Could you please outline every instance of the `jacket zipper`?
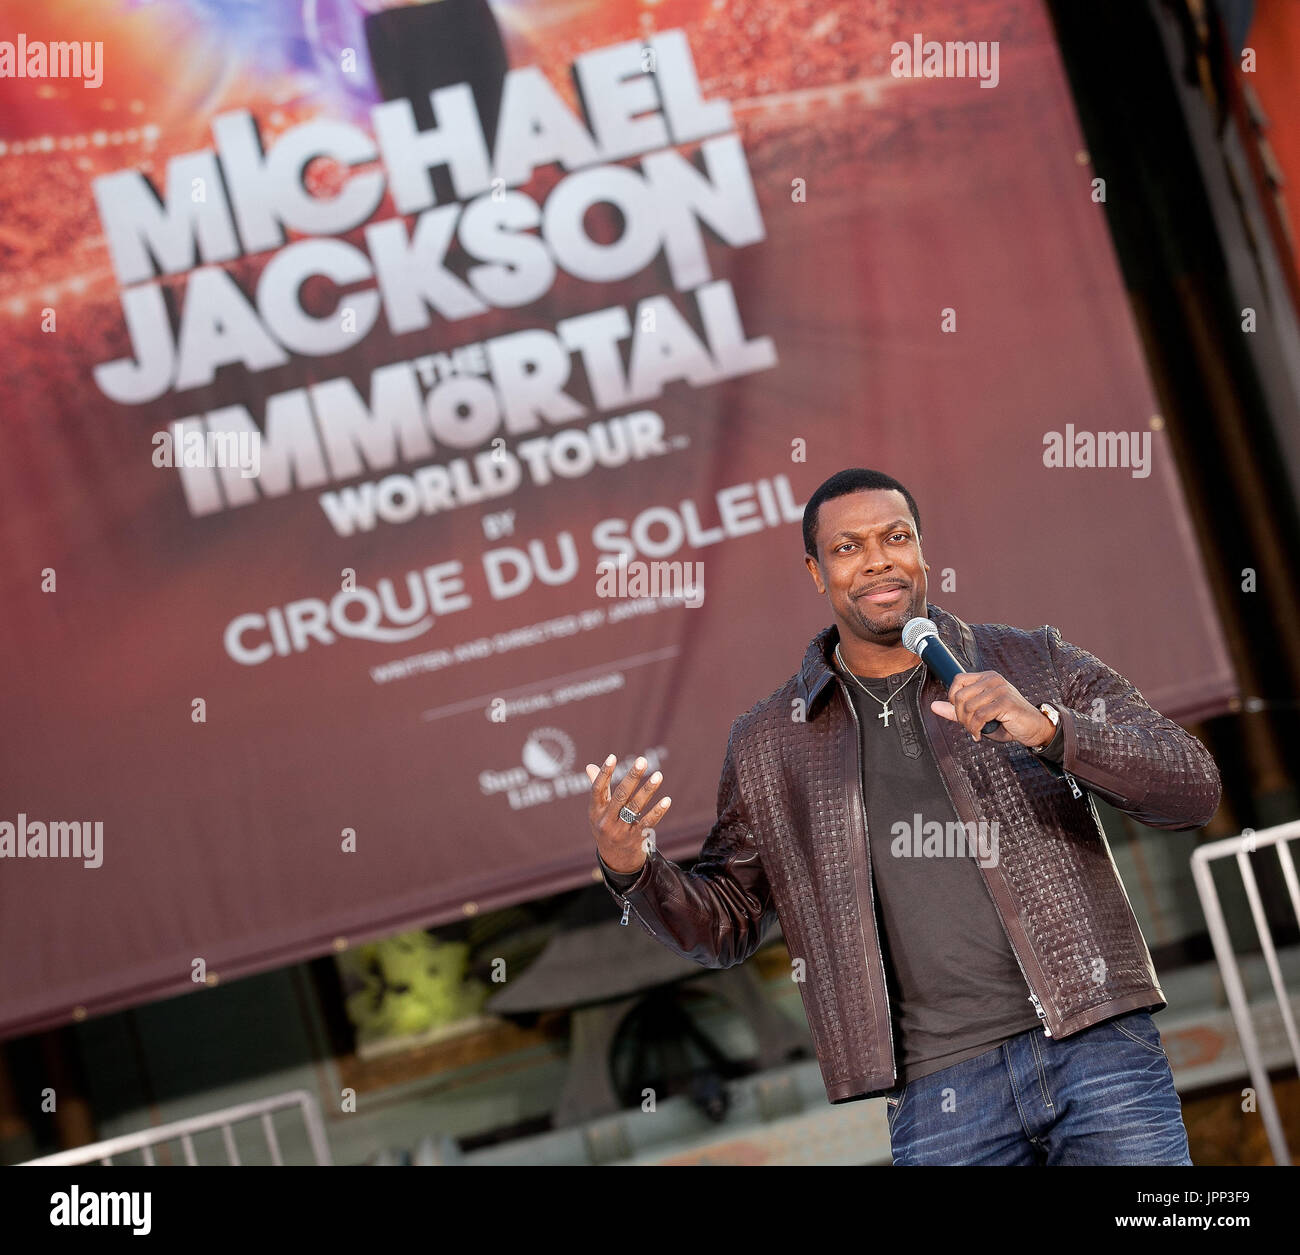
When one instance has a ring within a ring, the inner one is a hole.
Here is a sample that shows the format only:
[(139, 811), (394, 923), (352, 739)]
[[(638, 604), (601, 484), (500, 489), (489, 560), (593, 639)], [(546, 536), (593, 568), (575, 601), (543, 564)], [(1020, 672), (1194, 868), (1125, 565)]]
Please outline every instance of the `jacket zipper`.
[(620, 895), (620, 899), (623, 904), (623, 912), (619, 922), (621, 925), (626, 926), (628, 922), (629, 911), (634, 911), (638, 918), (651, 934), (657, 938), (657, 935), (654, 931), (644, 920), (639, 911), (635, 911), (635, 909), (626, 895)]
[[(997, 903), (996, 898), (988, 884), (983, 871), (977, 864), (977, 873), (991, 899), (995, 912), (1029, 992), (1028, 998), (1042, 1024), (1044, 1035), (1050, 1038), (1052, 1034), (1046, 1013), (1029, 979), (1023, 962)], [(940, 778), (954, 812), (960, 817), (939, 756), (935, 752), (936, 764)], [(928, 739), (929, 733), (925, 727), (920, 705), (922, 690), (918, 689), (915, 698), (918, 718)]]
[[(841, 680), (839, 686), (854, 724), (860, 809), (863, 823), (863, 841), (866, 857), (869, 907), (876, 939), (885, 1009), (885, 1017), (889, 1033), (892, 1077), (896, 1084), (898, 1074), (897, 1057), (892, 1028), (892, 1015), (890, 1007), (887, 978), (884, 965), (879, 929), (874, 900), (874, 886), (871, 865), (870, 839), (865, 804), (865, 787), (862, 775), (862, 748), (860, 726), (853, 700), (846, 686)], [(864, 959), (869, 963), (864, 937)]]
[[(1037, 1015), (1043, 1022), (1043, 1031), (1046, 1037), (1053, 1037), (1048, 1024), (1046, 1014), (1041, 1005), (1036, 995), (1031, 992), (1029, 999), (1033, 1005)], [(1014, 945), (1012, 948), (1014, 954)]]
[(1049, 771), (1055, 775), (1058, 771), (1070, 788), (1072, 795), (1076, 800), (1084, 797), (1083, 793), (1079, 786), (1075, 777), (1061, 765), (1055, 763), (1045, 758), (1040, 756), (1040, 760)]

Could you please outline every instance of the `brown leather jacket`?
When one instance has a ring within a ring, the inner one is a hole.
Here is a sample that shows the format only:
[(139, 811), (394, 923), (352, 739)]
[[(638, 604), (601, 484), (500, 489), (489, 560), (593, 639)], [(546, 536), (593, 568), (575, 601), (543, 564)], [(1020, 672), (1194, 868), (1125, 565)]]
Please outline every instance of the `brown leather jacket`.
[[(1217, 808), (1222, 787), (1213, 757), (1197, 739), (1152, 708), (1125, 678), (1046, 624), (1032, 632), (1000, 624), (969, 625), (930, 602), (927, 613), (966, 670), (997, 670), (1032, 703), (1050, 702), (1060, 711), (1065, 753), (1059, 766), (1015, 743), (975, 742), (962, 727), (931, 712), (930, 702), (947, 697), (942, 683), (926, 670), (919, 702), (923, 726), (960, 821), (998, 821), (997, 863), (980, 868), (1047, 1035), (1061, 1039), (1134, 1008), (1161, 1008), (1167, 1003), (1090, 797), (1095, 794), (1149, 827), (1176, 830), (1205, 826)], [(654, 850), (625, 894), (605, 880), (622, 907), (668, 948), (709, 968), (741, 964), (757, 949), (771, 920), (778, 917), (795, 971), (829, 1102), (862, 1099), (896, 1086), (896, 1057), (870, 870), (857, 717), (843, 679), (829, 661), (839, 633), (833, 625), (813, 638), (798, 674), (733, 722), (718, 795), (717, 819), (691, 872)]]

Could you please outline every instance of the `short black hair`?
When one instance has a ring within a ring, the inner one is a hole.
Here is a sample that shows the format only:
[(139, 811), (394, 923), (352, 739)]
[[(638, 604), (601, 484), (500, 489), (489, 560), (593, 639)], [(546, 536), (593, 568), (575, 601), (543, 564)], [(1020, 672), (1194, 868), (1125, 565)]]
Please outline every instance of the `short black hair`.
[(803, 536), (807, 555), (817, 559), (816, 536), (819, 509), (824, 502), (859, 491), (876, 490), (897, 490), (905, 498), (916, 525), (918, 540), (921, 534), (921, 521), (919, 511), (908, 489), (894, 478), (882, 472), (863, 468), (849, 468), (838, 472), (822, 483), (815, 491), (806, 504), (802, 520)]

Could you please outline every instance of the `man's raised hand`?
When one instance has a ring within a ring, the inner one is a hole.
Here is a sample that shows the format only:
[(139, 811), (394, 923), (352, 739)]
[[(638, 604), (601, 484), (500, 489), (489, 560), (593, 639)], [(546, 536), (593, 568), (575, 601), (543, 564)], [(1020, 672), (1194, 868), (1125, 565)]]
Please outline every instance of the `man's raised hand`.
[[(585, 769), (592, 785), (589, 807), (589, 822), (601, 858), (610, 869), (622, 873), (640, 872), (653, 841), (652, 831), (671, 805), (671, 797), (665, 797), (651, 808), (646, 810), (663, 781), (662, 773), (656, 771), (643, 781), (649, 763), (644, 757), (638, 757), (632, 767), (612, 791), (609, 784), (618, 759), (611, 754), (600, 768), (588, 763)], [(618, 812), (626, 806), (639, 817), (635, 823), (627, 823)]]

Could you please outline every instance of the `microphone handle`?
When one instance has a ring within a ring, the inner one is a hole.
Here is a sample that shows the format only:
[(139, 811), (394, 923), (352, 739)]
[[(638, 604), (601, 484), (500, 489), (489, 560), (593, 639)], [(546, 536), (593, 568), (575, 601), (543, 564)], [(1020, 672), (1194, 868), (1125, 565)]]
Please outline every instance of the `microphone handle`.
[[(925, 636), (919, 644), (920, 655), (927, 665), (948, 689), (957, 675), (962, 674), (964, 670), (936, 636)], [(982, 735), (990, 735), (1000, 729), (1001, 725), (999, 720), (988, 720), (981, 730)], [(939, 643), (939, 648), (929, 651), (930, 642)], [(933, 659), (925, 657), (928, 652), (933, 652)]]

